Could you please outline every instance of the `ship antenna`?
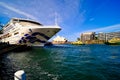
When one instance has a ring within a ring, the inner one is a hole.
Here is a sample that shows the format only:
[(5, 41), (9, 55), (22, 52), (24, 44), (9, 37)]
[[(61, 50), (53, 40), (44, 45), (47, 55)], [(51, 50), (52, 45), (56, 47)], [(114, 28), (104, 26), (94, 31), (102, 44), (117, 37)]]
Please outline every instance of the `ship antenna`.
[(55, 24), (57, 27), (58, 24), (57, 13), (55, 11)]

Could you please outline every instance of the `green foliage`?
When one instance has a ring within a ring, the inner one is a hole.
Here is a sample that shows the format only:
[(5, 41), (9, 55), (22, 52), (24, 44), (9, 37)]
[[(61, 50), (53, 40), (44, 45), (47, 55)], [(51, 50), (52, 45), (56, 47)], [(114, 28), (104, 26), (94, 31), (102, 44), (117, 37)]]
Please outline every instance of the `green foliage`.
[(4, 31), (0, 30), (0, 34), (4, 33), (2, 32)]
[(80, 41), (80, 38), (77, 38), (77, 41)]

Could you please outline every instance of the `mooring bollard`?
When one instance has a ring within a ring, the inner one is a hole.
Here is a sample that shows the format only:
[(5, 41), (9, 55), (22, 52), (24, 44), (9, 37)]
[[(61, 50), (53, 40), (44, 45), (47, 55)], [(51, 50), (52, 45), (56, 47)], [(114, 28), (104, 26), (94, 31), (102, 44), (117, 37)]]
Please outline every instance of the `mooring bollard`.
[(14, 80), (26, 80), (26, 75), (24, 71), (25, 70), (20, 70), (14, 73)]

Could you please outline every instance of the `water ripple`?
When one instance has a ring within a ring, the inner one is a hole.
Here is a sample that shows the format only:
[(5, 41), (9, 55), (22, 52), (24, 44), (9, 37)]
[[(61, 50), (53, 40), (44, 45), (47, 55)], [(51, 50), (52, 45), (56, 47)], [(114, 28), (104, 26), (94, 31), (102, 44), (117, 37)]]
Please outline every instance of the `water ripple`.
[(6, 54), (2, 55), (1, 57), (1, 61), (0, 66), (1, 64), (1, 69), (2, 79), (5, 80), (12, 80), (13, 78), (14, 72), (21, 69), (25, 70), (27, 78), (27, 80), (119, 80), (120, 78), (119, 74), (120, 74), (120, 52), (120, 46), (116, 46), (100, 45), (84, 45), (80, 46), (70, 45), (54, 45), (56, 46), (40, 48), (35, 48), (30, 51), (22, 52), (16, 52), (18, 53), (13, 52)]

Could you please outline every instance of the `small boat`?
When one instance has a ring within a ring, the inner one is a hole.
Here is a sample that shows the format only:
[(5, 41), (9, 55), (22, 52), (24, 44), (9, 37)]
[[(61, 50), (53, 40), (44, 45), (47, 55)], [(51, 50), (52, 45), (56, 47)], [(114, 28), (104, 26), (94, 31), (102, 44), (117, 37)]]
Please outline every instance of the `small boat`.
[(76, 45), (86, 45), (80, 41), (74, 41), (76, 42), (72, 42), (71, 44)]

